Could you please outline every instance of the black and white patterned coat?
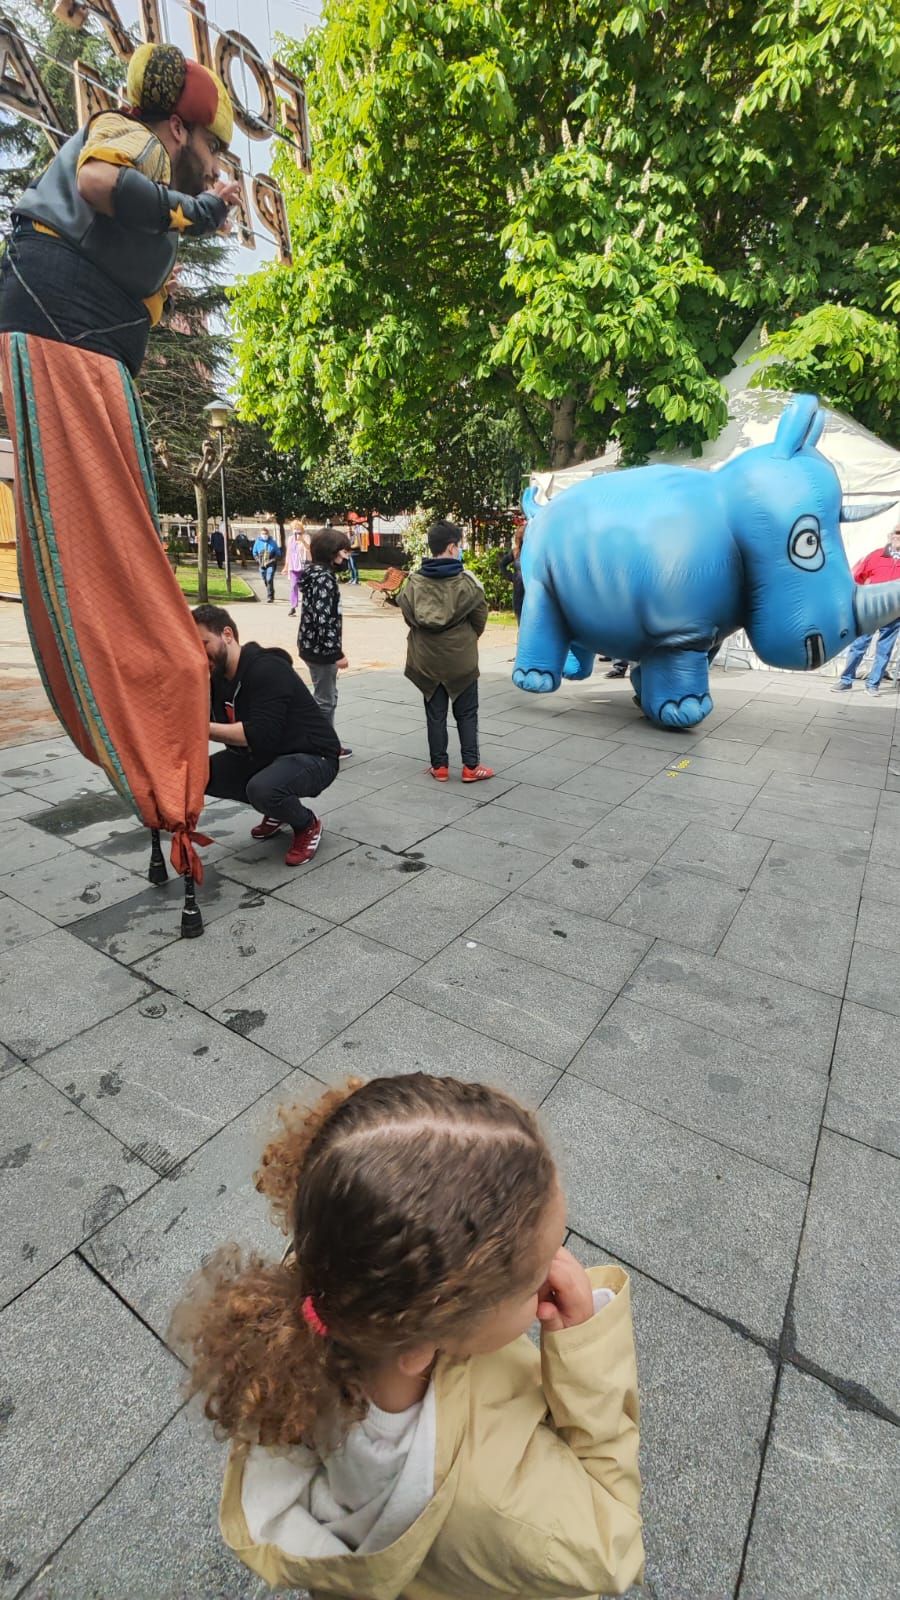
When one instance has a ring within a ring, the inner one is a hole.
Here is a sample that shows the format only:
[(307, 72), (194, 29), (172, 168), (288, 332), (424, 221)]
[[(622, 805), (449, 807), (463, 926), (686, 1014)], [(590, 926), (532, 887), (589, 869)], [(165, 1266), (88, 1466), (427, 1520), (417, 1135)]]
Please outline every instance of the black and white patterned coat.
[(313, 563), (304, 572), (300, 581), (302, 608), (298, 634), (298, 654), (303, 661), (319, 664), (335, 663), (343, 655), (341, 602), (338, 581), (332, 569)]

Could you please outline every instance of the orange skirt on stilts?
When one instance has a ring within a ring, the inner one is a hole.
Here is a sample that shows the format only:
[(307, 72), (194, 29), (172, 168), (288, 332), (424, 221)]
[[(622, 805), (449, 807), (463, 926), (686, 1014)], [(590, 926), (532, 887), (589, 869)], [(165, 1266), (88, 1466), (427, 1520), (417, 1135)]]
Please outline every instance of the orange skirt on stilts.
[(172, 865), (201, 879), (202, 869), (191, 840), (201, 811), (208, 772), (209, 667), (187, 605), (168, 562), (159, 535), (151, 457), (137, 393), (125, 366), (108, 357), (29, 334), (0, 334), (0, 367), (5, 405), (15, 450), (19, 573), (30, 638), (48, 695), (63, 726), (82, 753), (101, 767), (147, 826), (172, 833)]

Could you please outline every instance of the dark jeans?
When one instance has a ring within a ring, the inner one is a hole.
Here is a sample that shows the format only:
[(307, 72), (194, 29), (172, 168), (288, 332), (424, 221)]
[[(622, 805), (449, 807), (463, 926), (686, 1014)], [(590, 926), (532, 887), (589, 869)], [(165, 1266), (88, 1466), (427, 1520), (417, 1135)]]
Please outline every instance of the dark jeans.
[(277, 566), (277, 562), (273, 561), (260, 566), (260, 575), (264, 582), (267, 593), (267, 598), (270, 600), (274, 599), (274, 583)]
[(298, 796), (314, 797), (331, 785), (339, 770), (338, 759), (303, 753), (287, 754), (276, 758), (270, 765), (248, 776), (249, 761), (243, 753), (226, 749), (211, 757), (206, 793), (212, 796), (245, 802), (263, 815), (275, 818), (288, 824), (298, 832), (315, 820), (314, 815)]
[[(464, 690), (451, 704), (458, 731), (463, 764), (471, 769), (479, 764), (478, 727), (478, 685), (476, 680)], [(425, 701), (431, 767), (442, 767), (449, 765), (447, 721), (450, 699), (447, 689), (440, 684), (431, 697)]]

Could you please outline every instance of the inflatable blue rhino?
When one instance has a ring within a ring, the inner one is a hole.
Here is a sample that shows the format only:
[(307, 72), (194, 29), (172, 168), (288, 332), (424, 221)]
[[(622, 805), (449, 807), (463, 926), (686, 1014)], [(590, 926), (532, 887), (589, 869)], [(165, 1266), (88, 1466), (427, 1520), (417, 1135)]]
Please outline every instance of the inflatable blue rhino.
[(533, 490), (523, 502), (531, 516), (522, 552), (525, 598), (512, 681), (526, 692), (555, 692), (562, 678), (589, 678), (597, 652), (633, 663), (632, 686), (646, 718), (660, 727), (691, 727), (702, 721), (712, 709), (708, 673), (710, 659), (727, 635), (744, 628), (759, 659), (773, 667), (804, 670), (820, 667), (856, 638), (900, 617), (900, 583), (858, 587), (853, 581), (839, 530), (840, 521), (876, 515), (894, 502), (843, 508), (838, 474), (815, 447), (827, 418), (814, 396), (795, 396), (781, 417), (774, 443), (747, 450), (717, 471), (657, 465), (623, 470), (585, 481), (533, 511)]

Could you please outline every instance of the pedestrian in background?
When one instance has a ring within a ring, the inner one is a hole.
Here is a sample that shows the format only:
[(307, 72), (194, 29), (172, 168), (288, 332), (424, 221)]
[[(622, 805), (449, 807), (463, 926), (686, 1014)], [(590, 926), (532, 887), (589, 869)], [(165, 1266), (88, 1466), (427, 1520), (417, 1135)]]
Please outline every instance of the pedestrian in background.
[(289, 597), (290, 609), (288, 615), (292, 617), (296, 614), (300, 596), (302, 576), (310, 562), (310, 537), (302, 522), (296, 522), (292, 526), (287, 539), (285, 563), (285, 570), (289, 579)]
[[(338, 696), (337, 673), (350, 665), (343, 651), (342, 634), (342, 611), (337, 572), (347, 561), (350, 545), (349, 536), (341, 529), (325, 528), (312, 533), (310, 541), (311, 560), (301, 578), (302, 607), (297, 642), (299, 656), (309, 669), (315, 701), (333, 726)], [(341, 757), (351, 756), (352, 750), (342, 744), (340, 750)]]
[(269, 529), (258, 534), (253, 546), (252, 553), (258, 564), (260, 576), (265, 586), (268, 604), (274, 602), (274, 582), (279, 558), (281, 553), (278, 541)]
[[(853, 578), (858, 585), (896, 582), (900, 575), (900, 521), (891, 534), (887, 545), (872, 551), (853, 568)], [(900, 629), (900, 619), (888, 624), (879, 631), (873, 664), (865, 683), (866, 692), (877, 695), (888, 666), (892, 651)], [(846, 692), (850, 690), (871, 642), (872, 634), (866, 634), (857, 638), (849, 648), (841, 677), (833, 688), (833, 692)]]

